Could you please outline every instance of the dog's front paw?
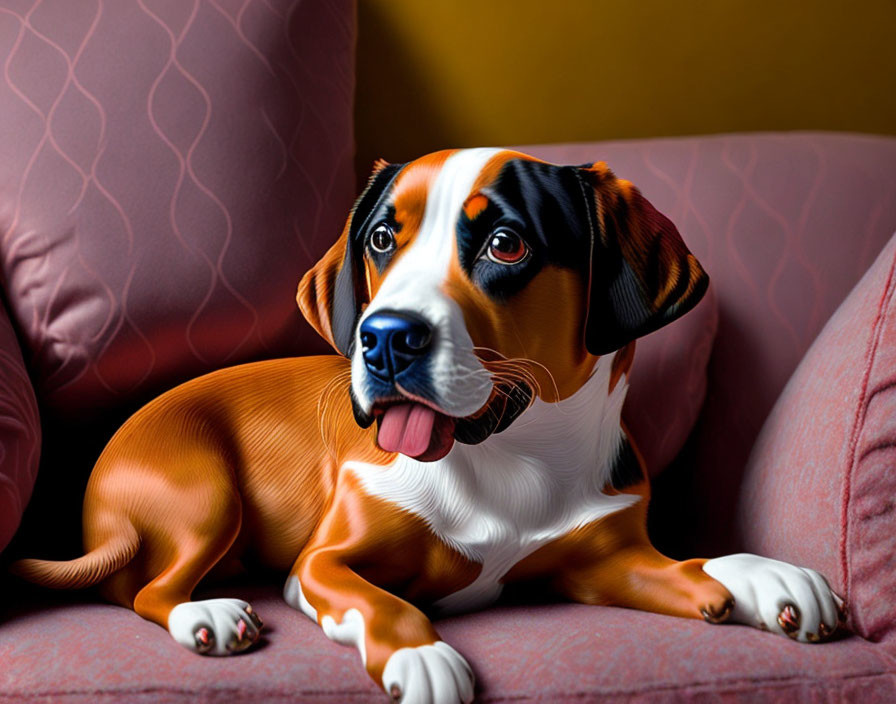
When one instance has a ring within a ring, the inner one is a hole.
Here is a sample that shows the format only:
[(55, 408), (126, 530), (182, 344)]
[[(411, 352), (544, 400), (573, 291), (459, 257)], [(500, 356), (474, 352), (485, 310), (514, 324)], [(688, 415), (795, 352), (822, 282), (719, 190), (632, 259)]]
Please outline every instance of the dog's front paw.
[(798, 567), (784, 562), (749, 554), (736, 554), (708, 560), (702, 568), (705, 572), (726, 587), (736, 601), (730, 620), (788, 636), (793, 639), (805, 642), (818, 642), (829, 637), (846, 620), (846, 606), (842, 599), (832, 591), (824, 577), (814, 570)]
[(231, 598), (220, 598), (200, 601), (186, 602), (179, 604), (173, 608), (168, 617), (168, 629), (174, 639), (188, 649), (201, 654), (218, 655), (227, 655), (237, 653), (247, 649), (258, 640), (262, 626), (262, 621), (247, 602)]
[(470, 667), (461, 655), (442, 640), (430, 645), (399, 649), (390, 656), (383, 672), (383, 687), (394, 701), (404, 704), (467, 704), (473, 700), (474, 678)]

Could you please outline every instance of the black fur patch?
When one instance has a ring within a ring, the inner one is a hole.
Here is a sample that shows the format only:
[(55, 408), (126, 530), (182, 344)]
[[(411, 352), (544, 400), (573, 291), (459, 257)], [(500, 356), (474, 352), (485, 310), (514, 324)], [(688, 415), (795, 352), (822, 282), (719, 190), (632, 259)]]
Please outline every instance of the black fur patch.
[(387, 165), (372, 177), (368, 185), (356, 202), (352, 212), (344, 262), (335, 280), (331, 317), (334, 341), (339, 352), (347, 357), (351, 356), (356, 323), (361, 313), (361, 304), (364, 300), (363, 289), (363, 251), (368, 229), (374, 220), (373, 216), (380, 208), (385, 195), (389, 190), (395, 178), (405, 165)]
[(528, 385), (521, 383), (517, 385), (499, 385), (499, 393), (482, 416), (474, 419), (460, 419), (456, 422), (454, 434), (455, 439), (462, 443), (470, 445), (479, 444), (493, 434), (501, 432), (510, 426), (515, 419), (530, 406), (533, 398), (533, 392)]
[(617, 490), (622, 490), (628, 487), (636, 484), (642, 481), (644, 477), (643, 469), (639, 460), (627, 437), (623, 437), (619, 452), (613, 466), (610, 478), (611, 485)]
[[(507, 161), (496, 181), (482, 191), (489, 201), (488, 206), (472, 219), (461, 213), (457, 230), (459, 262), (475, 284), (494, 300), (505, 301), (523, 289), (546, 264), (581, 270), (585, 274), (590, 249), (589, 214), (581, 196), (581, 186), (574, 168), (541, 163), (522, 159)], [(519, 264), (507, 265), (493, 263), (482, 255), (494, 231), (501, 227), (509, 228), (521, 236), (529, 247), (530, 256)]]

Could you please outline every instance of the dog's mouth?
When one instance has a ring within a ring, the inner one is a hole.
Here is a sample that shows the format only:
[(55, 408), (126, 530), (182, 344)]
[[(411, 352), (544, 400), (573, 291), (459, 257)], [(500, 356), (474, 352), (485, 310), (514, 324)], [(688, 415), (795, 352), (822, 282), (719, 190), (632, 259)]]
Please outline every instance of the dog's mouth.
[(477, 413), (465, 418), (456, 418), (443, 413), (431, 405), (407, 398), (375, 405), (372, 414), (377, 422), (377, 443), (381, 449), (390, 452), (398, 452), (419, 461), (430, 462), (444, 458), (451, 450), (455, 441), (470, 445), (481, 443), (491, 435), (505, 430), (531, 403), (533, 396), (530, 387), (522, 383), (496, 386), (489, 400)]
[(379, 410), (383, 411), (376, 416), (378, 425), (377, 442), (381, 449), (391, 452), (399, 452), (416, 460), (429, 462), (439, 460), (449, 453), (453, 446), (456, 419), (416, 401), (393, 403)]

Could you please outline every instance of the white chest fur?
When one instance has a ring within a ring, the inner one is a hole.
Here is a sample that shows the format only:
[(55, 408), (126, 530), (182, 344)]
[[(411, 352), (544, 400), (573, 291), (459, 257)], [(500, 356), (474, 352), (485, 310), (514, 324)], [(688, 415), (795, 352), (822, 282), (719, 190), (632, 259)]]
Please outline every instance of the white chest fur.
[(391, 467), (349, 461), (343, 468), (356, 474), (367, 492), (396, 504), (424, 519), (441, 539), (468, 558), (482, 564), (481, 573), (473, 583), (441, 600), (436, 607), (448, 613), (486, 606), (501, 594), (500, 580), (512, 566), (542, 546), (579, 527), (634, 504), (640, 497), (628, 494), (610, 495), (601, 492), (608, 482), (622, 439), (620, 416), (627, 386), (624, 377), (608, 395), (612, 355), (599, 360), (589, 381), (571, 398), (550, 405), (538, 399), (510, 428), (474, 447), (457, 443), (444, 459), (425, 464), (401, 455)]

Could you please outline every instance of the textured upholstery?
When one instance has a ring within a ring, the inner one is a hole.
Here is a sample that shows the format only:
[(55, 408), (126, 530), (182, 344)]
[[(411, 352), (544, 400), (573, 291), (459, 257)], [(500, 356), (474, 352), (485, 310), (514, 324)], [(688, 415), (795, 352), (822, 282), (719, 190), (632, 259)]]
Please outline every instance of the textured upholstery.
[[(478, 679), (478, 702), (572, 703), (605, 701), (645, 703), (695, 701), (744, 702), (891, 702), (896, 700), (896, 663), (884, 650), (856, 637), (812, 647), (742, 626), (722, 626), (622, 609), (573, 605), (553, 605), (537, 607), (506, 607), (436, 622), (440, 634), (470, 660)], [(54, 700), (74, 704), (104, 704), (121, 701), (143, 704), (188, 704), (194, 702), (265, 703), (310, 702), (341, 704), (387, 701), (362, 669), (356, 650), (329, 642), (317, 626), (282, 602), (275, 588), (216, 590), (216, 594), (248, 597), (269, 626), (265, 644), (255, 651), (231, 658), (204, 658), (185, 651), (159, 627), (117, 607), (98, 604), (21, 608), (8, 613), (0, 630), (0, 700), (27, 704)]]
[(896, 601), (896, 441), (896, 235), (829, 321), (788, 383), (764, 425), (750, 457), (741, 494), (739, 516), (748, 549), (810, 566), (829, 576), (852, 606), (852, 627), (868, 639), (879, 640), (896, 635), (894, 608)]
[(352, 117), (355, 6), (351, 0), (206, 2), (175, 0), (123, 0), (107, 3), (0, 0), (0, 263), (0, 274), (42, 399), (60, 414), (82, 418), (93, 410), (122, 404), (214, 368), (247, 360), (326, 349), (299, 316), (293, 299), (298, 278), (340, 232), (354, 193)]
[(628, 377), (630, 385), (624, 408), (626, 425), (637, 447), (643, 456), (649, 474), (655, 478), (677, 456), (693, 429), (705, 398), (707, 383), (707, 368), (718, 324), (718, 306), (714, 288), (711, 284), (704, 298), (692, 311), (673, 323), (637, 341), (633, 368)]
[(30, 497), (38, 467), (40, 448), (41, 430), (36, 401), (31, 383), (24, 366), (16, 336), (5, 311), (0, 306), (0, 552), (5, 547), (18, 527), (24, 509)]
[[(896, 227), (896, 138), (851, 135), (798, 133), (661, 139), (522, 148), (557, 163), (580, 163), (605, 160), (619, 176), (633, 181), (659, 210), (669, 216), (711, 277), (719, 305), (719, 323), (709, 368), (707, 400), (698, 424), (696, 477), (689, 492), (701, 551), (712, 555), (736, 548), (740, 542), (734, 530), (737, 499), (746, 461), (756, 435), (782, 388), (826, 320), (873, 261)], [(661, 408), (666, 399), (656, 394), (651, 414), (660, 427), (674, 427), (676, 410)], [(637, 389), (643, 378), (636, 355), (632, 378), (632, 395), (650, 395)]]

